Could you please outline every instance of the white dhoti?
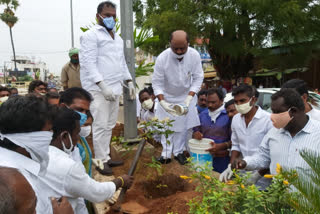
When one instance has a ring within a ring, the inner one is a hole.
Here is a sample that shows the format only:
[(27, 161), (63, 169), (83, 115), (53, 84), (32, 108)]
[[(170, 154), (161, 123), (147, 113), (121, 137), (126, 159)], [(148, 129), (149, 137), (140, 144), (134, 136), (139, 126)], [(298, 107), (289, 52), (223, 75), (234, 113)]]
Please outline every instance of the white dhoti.
[(93, 142), (95, 157), (96, 159), (100, 159), (104, 162), (107, 162), (110, 158), (110, 145), (112, 133), (112, 130), (115, 126), (117, 119), (119, 108), (119, 97), (121, 96), (116, 96), (116, 101), (107, 101), (100, 91), (90, 91), (93, 97), (93, 100), (90, 106), (90, 110), (93, 116), (92, 132), (93, 138)]
[[(197, 99), (194, 97), (190, 104), (187, 114), (182, 116), (174, 116), (168, 113), (163, 109), (161, 105), (159, 105), (155, 116), (161, 120), (168, 117), (172, 120), (175, 120), (172, 127), (169, 129), (175, 132), (173, 134), (169, 135), (168, 139), (165, 139), (165, 135), (161, 137), (161, 143), (163, 147), (162, 156), (166, 158), (171, 158), (171, 155), (177, 156), (179, 154), (183, 153), (184, 149), (187, 148), (188, 132), (192, 128), (200, 125), (200, 122), (197, 111), (196, 106)], [(170, 144), (167, 144), (166, 140), (170, 140)]]

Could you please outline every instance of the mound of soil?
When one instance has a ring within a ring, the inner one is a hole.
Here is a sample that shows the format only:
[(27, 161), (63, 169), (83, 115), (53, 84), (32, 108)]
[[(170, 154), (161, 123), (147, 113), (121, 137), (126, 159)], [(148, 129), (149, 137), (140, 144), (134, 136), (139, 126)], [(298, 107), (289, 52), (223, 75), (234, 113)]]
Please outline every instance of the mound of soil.
[(180, 191), (184, 191), (185, 186), (186, 184), (185, 180), (181, 179), (179, 176), (172, 174), (168, 174), (157, 177), (155, 180), (144, 181), (143, 183), (140, 183), (144, 190), (145, 196), (146, 198), (150, 198), (154, 199), (155, 198), (164, 197), (175, 194), (176, 192)]

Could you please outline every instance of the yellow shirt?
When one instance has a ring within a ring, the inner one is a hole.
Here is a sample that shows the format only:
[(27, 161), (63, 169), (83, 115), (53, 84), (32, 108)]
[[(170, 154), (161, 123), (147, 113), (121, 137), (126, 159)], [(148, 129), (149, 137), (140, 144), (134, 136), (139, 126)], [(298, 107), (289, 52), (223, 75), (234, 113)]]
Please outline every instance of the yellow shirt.
[(75, 65), (70, 62), (69, 62), (62, 68), (61, 77), (61, 82), (64, 88), (65, 87), (71, 88), (74, 87), (83, 87), (81, 86), (80, 75), (80, 65), (75, 66)]

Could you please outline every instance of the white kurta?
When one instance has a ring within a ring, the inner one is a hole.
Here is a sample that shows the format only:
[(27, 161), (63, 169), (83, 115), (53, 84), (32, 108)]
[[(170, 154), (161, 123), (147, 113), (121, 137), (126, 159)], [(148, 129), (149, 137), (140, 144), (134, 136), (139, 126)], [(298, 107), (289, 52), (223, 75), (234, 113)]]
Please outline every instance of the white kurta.
[[(182, 104), (191, 90), (196, 93), (199, 91), (204, 78), (200, 55), (195, 49), (188, 47), (188, 50), (183, 59), (180, 61), (175, 58), (171, 49), (169, 48), (162, 52), (157, 58), (152, 79), (152, 85), (156, 96), (163, 93), (165, 101), (174, 104)], [(194, 97), (190, 104), (187, 115), (181, 116), (173, 116), (165, 111), (160, 104), (155, 115), (160, 119), (168, 117), (176, 122), (173, 123), (172, 131), (181, 132), (194, 127), (200, 125), (199, 117), (198, 116), (196, 106), (197, 99)]]
[(71, 159), (68, 154), (57, 148), (50, 145), (49, 150), (49, 163), (45, 177), (41, 177), (40, 180), (48, 186), (49, 188), (48, 192), (49, 196), (56, 197), (66, 196), (74, 210), (75, 214), (84, 214), (88, 213), (87, 209), (83, 202), (83, 198), (92, 202), (101, 202), (107, 199), (112, 197), (116, 189), (115, 183), (111, 182), (98, 182), (91, 178), (89, 176), (83, 169), (82, 163), (78, 163)]

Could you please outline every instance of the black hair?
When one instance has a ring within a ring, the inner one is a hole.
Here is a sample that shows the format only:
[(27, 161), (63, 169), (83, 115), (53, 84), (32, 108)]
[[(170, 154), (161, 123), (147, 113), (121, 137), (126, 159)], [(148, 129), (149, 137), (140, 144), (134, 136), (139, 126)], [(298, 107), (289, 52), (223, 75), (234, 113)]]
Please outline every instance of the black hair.
[(241, 84), (241, 85), (233, 89), (232, 94), (232, 96), (235, 96), (240, 94), (245, 93), (249, 98), (254, 97), (258, 98), (259, 97), (259, 93), (256, 89), (255, 87), (245, 84)]
[(0, 132), (4, 134), (19, 133), (41, 131), (44, 126), (46, 122), (51, 122), (54, 116), (54, 111), (44, 100), (44, 99), (33, 96), (25, 96), (27, 97), (20, 96), (16, 96), (9, 99), (0, 106)]
[(91, 103), (93, 99), (91, 94), (85, 90), (81, 88), (77, 87), (72, 87), (74, 88), (69, 88), (62, 93), (61, 92), (59, 104), (64, 103), (67, 105), (71, 105), (72, 104), (74, 99), (79, 98), (77, 99), (82, 99), (86, 100), (90, 103)]
[[(170, 34), (169, 41), (171, 42), (173, 38), (173, 35), (175, 31), (174, 31)], [(187, 32), (185, 32), (186, 34), (186, 39), (189, 44), (189, 37)]]
[[(54, 92), (58, 93), (58, 90), (56, 88), (52, 87), (53, 88), (50, 88), (49, 87), (48, 92)], [(53, 90), (55, 91), (52, 91)]]
[(234, 99), (232, 99), (227, 102), (226, 102), (224, 107), (226, 110), (229, 106), (234, 104)]
[(11, 93), (9, 89), (9, 88), (1, 86), (0, 87), (0, 93), (2, 91), (6, 91), (10, 93)]
[(222, 90), (218, 88), (211, 88), (213, 89), (209, 89), (207, 92), (207, 96), (215, 94), (217, 94), (218, 98), (222, 101), (224, 100), (224, 94)]
[(303, 101), (301, 97), (298, 92), (294, 89), (293, 89), (286, 88), (282, 89), (271, 96), (271, 100), (274, 101), (282, 97), (284, 99), (284, 103), (287, 108), (295, 107), (300, 110), (303, 111), (305, 110), (305, 106)]
[(47, 83), (40, 80), (35, 80), (31, 82), (28, 89), (28, 93), (30, 93), (34, 92), (35, 88), (40, 86), (41, 85), (45, 85), (43, 86), (47, 87)]
[(208, 91), (206, 90), (200, 90), (197, 94), (198, 98), (203, 95), (207, 96)]
[(101, 2), (98, 6), (97, 9), (97, 13), (99, 13), (99, 15), (102, 11), (104, 7), (105, 6), (110, 7), (116, 9), (116, 4), (112, 3), (114, 2), (108, 1), (103, 1), (105, 2)]
[(301, 97), (303, 94), (307, 94), (308, 96), (308, 87), (305, 81), (298, 79), (294, 79), (290, 80), (284, 83), (281, 88), (283, 89), (286, 88), (292, 88), (296, 90), (300, 95)]
[(151, 87), (152, 91), (150, 91), (150, 87), (149, 87), (147, 88), (142, 89), (139, 93), (139, 98), (140, 100), (140, 96), (144, 93), (148, 93), (151, 97), (153, 94), (153, 90)]
[(75, 122), (80, 120), (82, 118), (81, 117), (78, 113), (71, 109), (65, 108), (67, 107), (63, 107), (58, 110), (58, 114), (57, 115), (53, 121), (52, 126), (53, 134), (53, 138), (52, 140), (56, 139), (62, 132), (66, 131), (70, 133), (70, 136), (76, 127), (76, 123)]
[(93, 117), (90, 111), (88, 111), (86, 112), (87, 118), (92, 118), (93, 121)]

